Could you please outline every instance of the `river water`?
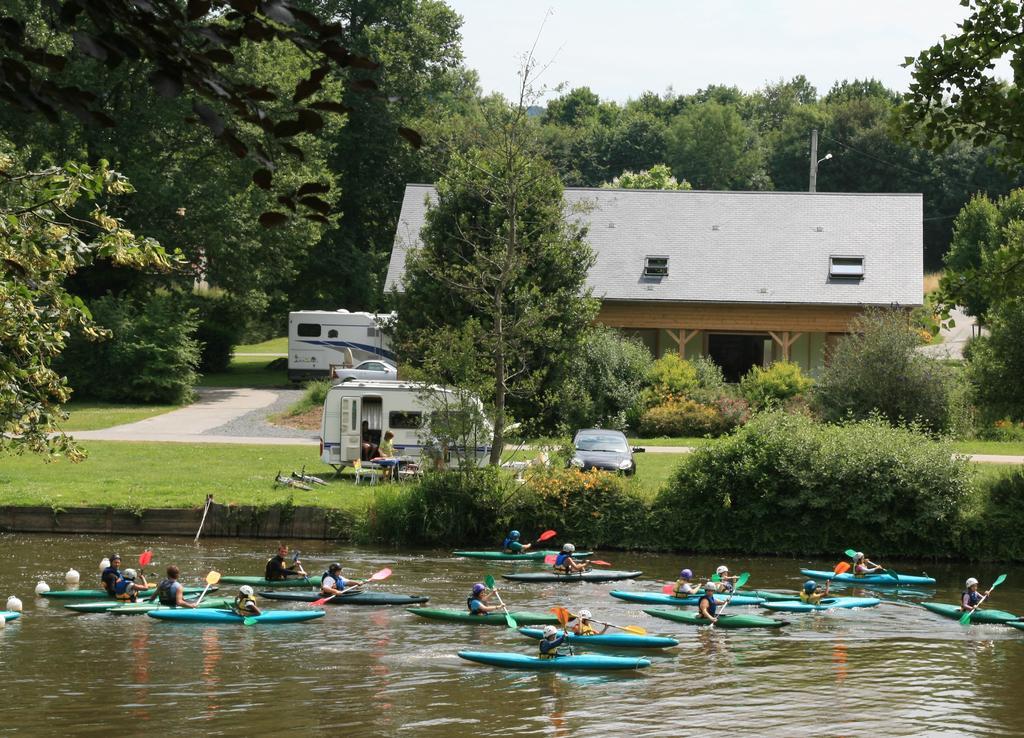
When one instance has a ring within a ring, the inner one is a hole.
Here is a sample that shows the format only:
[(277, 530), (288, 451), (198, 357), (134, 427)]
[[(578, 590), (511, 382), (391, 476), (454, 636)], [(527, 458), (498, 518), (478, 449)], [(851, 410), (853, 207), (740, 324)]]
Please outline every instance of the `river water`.
[[(997, 625), (963, 627), (910, 604), (923, 598), (956, 602), (964, 577), (975, 575), (987, 586), (999, 572), (1010, 576), (993, 598), (993, 607), (1024, 613), (1024, 568), (1002, 566), (928, 565), (939, 587), (883, 597), (903, 602), (869, 609), (785, 616), (792, 624), (779, 630), (711, 630), (650, 618), (637, 606), (607, 596), (612, 587), (655, 591), (684, 565), (706, 573), (722, 562), (705, 557), (602, 553), (616, 568), (645, 570), (644, 579), (617, 584), (510, 584), (502, 593), (515, 610), (540, 611), (557, 604), (589, 607), (599, 619), (644, 626), (650, 633), (677, 636), (680, 646), (650, 656), (652, 667), (636, 672), (588, 675), (522, 673), (478, 665), (456, 658), (458, 649), (504, 650), (535, 654), (536, 643), (504, 628), (437, 623), (417, 618), (401, 608), (327, 607), (327, 617), (304, 624), (273, 626), (194, 625), (160, 622), (146, 616), (78, 615), (32, 593), (38, 579), (63, 589), (63, 573), (71, 566), (83, 572), (82, 588), (98, 586), (98, 561), (115, 549), (132, 564), (144, 544), (154, 547), (153, 568), (178, 563), (188, 584), (199, 582), (210, 569), (232, 574), (259, 574), (275, 543), (264, 540), (142, 540), (125, 537), (0, 535), (0, 606), (11, 593), (24, 600), (24, 616), (0, 629), (0, 736), (136, 734), (218, 736), (288, 734), (362, 736), (536, 735), (541, 736), (701, 736), (711, 734), (773, 736), (1024, 735), (1024, 713), (1015, 696), (1024, 684), (1024, 632)], [(395, 572), (380, 590), (430, 596), (432, 607), (463, 607), (470, 586), (487, 574), (536, 569), (528, 564), (486, 564), (448, 557), (445, 551), (399, 552), (301, 542), (306, 569), (320, 573), (330, 561), (341, 560), (349, 576), (365, 576), (387, 565)], [(802, 580), (798, 568), (831, 568), (836, 561), (765, 558), (727, 561), (733, 571), (750, 571), (749, 588), (796, 588)], [(919, 573), (922, 566), (888, 562), (903, 572)], [(265, 608), (307, 607), (263, 600)], [(737, 612), (760, 612), (757, 608), (729, 607)]]

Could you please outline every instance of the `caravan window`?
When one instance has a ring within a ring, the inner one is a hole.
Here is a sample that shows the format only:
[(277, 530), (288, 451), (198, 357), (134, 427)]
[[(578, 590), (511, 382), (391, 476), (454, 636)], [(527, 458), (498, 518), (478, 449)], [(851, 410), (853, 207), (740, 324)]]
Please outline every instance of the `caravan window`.
[(321, 334), (321, 325), (319, 324), (300, 323), (297, 327), (297, 335), (300, 337), (319, 337)]
[(390, 429), (418, 429), (422, 423), (422, 413), (417, 411), (391, 411), (389, 414), (389, 421), (388, 425)]

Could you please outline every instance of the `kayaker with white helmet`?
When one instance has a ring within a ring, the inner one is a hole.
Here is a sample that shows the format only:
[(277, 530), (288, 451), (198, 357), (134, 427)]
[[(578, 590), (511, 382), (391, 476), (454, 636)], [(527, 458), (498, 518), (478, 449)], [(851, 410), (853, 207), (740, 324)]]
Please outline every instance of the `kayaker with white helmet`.
[(136, 582), (137, 574), (134, 569), (126, 569), (120, 579), (115, 582), (114, 587), (114, 594), (115, 598), (122, 602), (132, 603), (137, 602), (138, 594), (150, 588), (143, 575), (140, 584)]
[(862, 576), (885, 570), (884, 568), (867, 559), (863, 552), (856, 552), (853, 558), (853, 572), (854, 576)]
[(673, 591), (674, 596), (682, 598), (688, 597), (698, 592), (691, 583), (693, 576), (693, 572), (688, 568), (683, 568), (680, 573), (679, 578), (676, 582)]
[(482, 616), (487, 614), (493, 611), (501, 609), (500, 605), (488, 605), (487, 601), (490, 595), (488, 588), (482, 583), (474, 584), (470, 595), (467, 599), (467, 607), (470, 614)]
[(978, 592), (979, 580), (973, 577), (967, 579), (965, 583), (966, 589), (962, 594), (961, 603), (961, 611), (967, 611), (976, 609), (983, 597), (987, 597), (991, 590), (983, 592)]
[(802, 602), (809, 604), (816, 605), (820, 604), (821, 600), (829, 595), (830, 580), (826, 580), (825, 586), (823, 590), (812, 580), (807, 580), (804, 584), (799, 596)]
[(539, 657), (542, 659), (552, 659), (559, 655), (557, 650), (566, 641), (566, 633), (559, 630), (555, 625), (546, 625), (543, 631), (543, 636), (539, 643)]
[(364, 580), (347, 580), (341, 575), (342, 569), (341, 564), (336, 562), (331, 564), (321, 577), (320, 592), (321, 596), (332, 595), (339, 595), (344, 590), (348, 588), (364, 584)]
[(236, 614), (245, 617), (257, 616), (262, 614), (254, 598), (254, 589), (249, 585), (242, 585), (239, 589), (239, 591), (231, 606), (232, 611)]
[(583, 571), (587, 568), (585, 563), (577, 562), (572, 558), (575, 551), (575, 546), (571, 543), (567, 543), (563, 545), (561, 552), (556, 557), (553, 567), (555, 572), (564, 574)]
[(101, 572), (101, 582), (104, 590), (111, 596), (115, 596), (114, 587), (116, 582), (122, 578), (122, 574), (119, 568), (121, 563), (121, 557), (116, 552), (109, 557), (109, 565)]
[(600, 631), (595, 630), (592, 624), (592, 614), (590, 610), (586, 609), (581, 609), (578, 614), (571, 615), (572, 619), (566, 624), (566, 628), (571, 631), (576, 635), (586, 636), (603, 634), (610, 627), (605, 623)]
[(184, 588), (178, 580), (180, 569), (174, 565), (168, 565), (166, 572), (166, 577), (158, 585), (156, 591), (151, 599), (157, 599), (162, 606), (174, 607), (195, 608), (195, 604), (184, 600)]
[(698, 612), (700, 617), (710, 619), (714, 619), (717, 609), (717, 603), (715, 597), (718, 590), (716, 583), (709, 581), (704, 584), (704, 592), (698, 603)]
[(272, 557), (267, 561), (265, 569), (265, 578), (268, 580), (281, 580), (296, 577), (306, 577), (307, 575), (302, 566), (296, 554), (291, 564), (287, 564), (288, 546), (280, 544), (276, 555)]
[(716, 570), (716, 574), (719, 578), (718, 587), (718, 591), (723, 592), (732, 592), (734, 588), (734, 584), (738, 577), (736, 576), (730, 575), (728, 567), (724, 565), (719, 565)]
[(520, 542), (520, 531), (516, 530), (511, 530), (503, 541), (502, 548), (503, 552), (509, 554), (517, 554), (525, 552), (531, 548), (531, 544), (524, 544)]

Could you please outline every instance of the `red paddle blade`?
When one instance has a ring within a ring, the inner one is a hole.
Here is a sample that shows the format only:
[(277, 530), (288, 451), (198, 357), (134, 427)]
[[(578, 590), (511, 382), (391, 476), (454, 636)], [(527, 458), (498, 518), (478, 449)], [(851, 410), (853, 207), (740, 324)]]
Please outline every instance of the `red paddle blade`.
[(375, 573), (367, 581), (379, 581), (387, 578), (392, 575), (392, 570), (389, 568), (385, 568)]
[(139, 557), (139, 562), (140, 568), (147, 566), (151, 562), (153, 554), (152, 550), (146, 549)]
[(554, 537), (557, 535), (557, 532), (553, 530), (547, 530), (540, 534), (536, 540), (538, 542), (542, 542)]
[(834, 574), (838, 575), (845, 573), (850, 570), (851, 566), (849, 562), (839, 562), (834, 569)]
[(613, 565), (609, 562), (601, 560), (590, 560), (589, 563), (593, 565), (606, 566), (610, 566)]
[(670, 583), (663, 586), (661, 592), (665, 594), (673, 594), (675, 585)]
[(325, 604), (332, 597), (328, 596), (314, 601), (310, 603), (310, 606), (319, 606)]
[(557, 555), (549, 555), (544, 558), (544, 563), (547, 564), (553, 564), (555, 563), (557, 559)]

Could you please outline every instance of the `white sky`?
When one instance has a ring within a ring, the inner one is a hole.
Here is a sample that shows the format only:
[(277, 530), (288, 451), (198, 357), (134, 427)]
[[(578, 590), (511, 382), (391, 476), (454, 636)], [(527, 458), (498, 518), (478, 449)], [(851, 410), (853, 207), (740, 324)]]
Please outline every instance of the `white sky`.
[(900, 63), (938, 41), (942, 34), (953, 35), (967, 11), (955, 0), (723, 0), (681, 0), (447, 0), (463, 18), (463, 46), (467, 65), (478, 72), (484, 93), (498, 91), (509, 97), (517, 95), (519, 58), (533, 45), (549, 8), (553, 11), (541, 32), (536, 55), (542, 63), (554, 60), (539, 82), (550, 88), (564, 82), (571, 87), (588, 86), (602, 98), (622, 102), (648, 89), (662, 94), (670, 85), (677, 93), (689, 93), (711, 84), (735, 85), (749, 92), (768, 82), (803, 74), (824, 94), (836, 80), (875, 77), (896, 91), (906, 90), (911, 75)]

